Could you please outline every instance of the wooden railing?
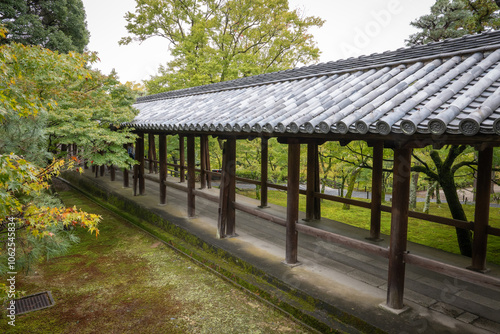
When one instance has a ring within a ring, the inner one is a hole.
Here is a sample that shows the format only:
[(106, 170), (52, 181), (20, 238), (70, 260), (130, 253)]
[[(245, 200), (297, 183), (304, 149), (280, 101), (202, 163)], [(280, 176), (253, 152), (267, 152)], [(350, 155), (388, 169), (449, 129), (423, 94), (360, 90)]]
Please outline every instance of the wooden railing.
[[(470, 230), (474, 230), (474, 222), (467, 222), (450, 218), (444, 217), (413, 211), (409, 211), (408, 216), (412, 218), (464, 229)], [(369, 209), (371, 208), (371, 203), (369, 202), (332, 195), (314, 192), (313, 197), (327, 200)], [(261, 181), (237, 176), (236, 180), (250, 184), (261, 185)], [(267, 187), (285, 191), (287, 191), (287, 186), (267, 182)], [(500, 236), (500, 228), (496, 228), (489, 226), (488, 229), (488, 235)], [(180, 174), (181, 166), (177, 164), (167, 163), (168, 166), (176, 167), (180, 170), (168, 170)], [(391, 213), (391, 207), (386, 205), (381, 205), (381, 211)], [(220, 175), (220, 173), (210, 171), (205, 169), (205, 173), (209, 175)], [(301, 189), (298, 193), (305, 195), (307, 191)], [(195, 169), (196, 172), (201, 173), (202, 169)], [(181, 169), (187, 169), (185, 166)], [(158, 161), (152, 160), (153, 163)]]

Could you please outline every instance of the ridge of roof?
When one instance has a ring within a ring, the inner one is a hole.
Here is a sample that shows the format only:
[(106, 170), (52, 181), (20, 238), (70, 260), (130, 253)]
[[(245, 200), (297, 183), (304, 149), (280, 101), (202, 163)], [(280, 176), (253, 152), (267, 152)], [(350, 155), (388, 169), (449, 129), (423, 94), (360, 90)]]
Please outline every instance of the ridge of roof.
[(469, 35), (437, 42), (400, 48), (393, 51), (388, 51), (373, 54), (310, 65), (281, 71), (268, 73), (205, 85), (171, 91), (140, 97), (135, 102), (140, 103), (220, 91), (230, 89), (234, 89), (277, 82), (300, 79), (325, 75), (330, 75), (334, 73), (385, 66), (391, 64), (405, 63), (425, 59), (431, 59), (440, 56), (450, 56), (488, 50), (500, 46), (500, 30), (477, 34)]

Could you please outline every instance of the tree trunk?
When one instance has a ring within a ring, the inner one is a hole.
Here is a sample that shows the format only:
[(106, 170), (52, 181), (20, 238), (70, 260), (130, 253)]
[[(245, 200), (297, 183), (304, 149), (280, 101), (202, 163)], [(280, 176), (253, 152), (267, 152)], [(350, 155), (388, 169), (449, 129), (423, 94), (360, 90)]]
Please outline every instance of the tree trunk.
[(410, 200), (409, 205), (410, 209), (416, 209), (417, 205), (417, 195), (418, 181), (419, 173), (417, 172), (413, 173), (412, 173), (411, 179), (410, 190)]
[[(362, 169), (360, 168), (362, 167), (356, 167), (356, 169), (354, 170), (349, 178), (349, 180), (347, 192), (345, 198), (349, 198), (349, 200), (352, 196), (353, 190), (354, 190), (354, 186), (356, 182), (356, 180)], [(344, 210), (348, 210), (350, 209), (350, 205), (345, 203), (342, 208)]]
[[(456, 186), (452, 175), (447, 175), (445, 176), (441, 175), (441, 186), (444, 193), (451, 213), (453, 218), (458, 220), (467, 221), (467, 218), (459, 199), (457, 192)], [(470, 230), (460, 228), (456, 228), (457, 239), (461, 254), (465, 256), (472, 257), (472, 234)]]
[(431, 184), (429, 184), (429, 187), (427, 191), (424, 205), (423, 212), (427, 214), (429, 213), (430, 203), (431, 198), (438, 183), (439, 182), (435, 181)]
[(440, 187), (439, 183), (437, 183), (435, 188), (436, 194), (436, 204), (440, 204), (442, 203), (440, 197)]

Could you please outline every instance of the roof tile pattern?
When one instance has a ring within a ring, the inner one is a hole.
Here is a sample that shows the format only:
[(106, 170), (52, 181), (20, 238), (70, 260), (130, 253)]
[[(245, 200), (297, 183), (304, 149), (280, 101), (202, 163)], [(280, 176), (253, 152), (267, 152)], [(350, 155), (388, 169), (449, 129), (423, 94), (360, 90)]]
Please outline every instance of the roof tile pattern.
[(403, 133), (409, 135), (417, 133), (477, 135), (482, 134), (500, 135), (500, 32), (491, 32), (368, 56), (317, 65), (159, 94), (140, 98), (134, 105), (140, 112), (129, 125), (141, 130), (148, 130), (212, 132), (286, 134), (341, 133), (377, 134)]

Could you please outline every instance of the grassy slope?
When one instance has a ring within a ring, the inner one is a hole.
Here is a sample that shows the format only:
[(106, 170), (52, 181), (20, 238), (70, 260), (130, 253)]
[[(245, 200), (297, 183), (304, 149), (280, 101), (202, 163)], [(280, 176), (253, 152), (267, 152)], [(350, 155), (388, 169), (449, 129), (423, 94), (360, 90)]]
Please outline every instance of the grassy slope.
[(220, 278), (197, 266), (151, 237), (128, 224), (119, 217), (102, 208), (76, 192), (71, 191), (60, 193), (67, 206), (76, 205), (86, 211), (101, 214), (104, 218), (100, 228), (101, 232), (98, 238), (82, 230), (76, 232), (82, 240), (67, 255), (55, 258), (39, 266), (36, 272), (28, 276), (18, 275), (17, 288), (32, 293), (48, 290), (52, 291), (56, 304), (50, 308), (16, 317), (16, 327), (8, 326), (4, 317), (0, 322), (0, 332), (19, 333), (302, 333), (307, 331), (270, 307), (257, 301)]
[[(417, 243), (459, 254), (459, 250), (456, 239), (455, 228), (448, 226), (416, 219), (409, 217), (408, 240)], [(322, 202), (321, 213), (323, 217), (351, 225), (369, 230), (370, 228), (370, 210), (353, 206), (348, 210), (342, 210), (343, 204), (326, 200)], [(487, 261), (498, 264), (500, 264), (500, 237), (494, 236), (489, 236), (488, 240)], [(452, 218), (446, 203), (439, 205), (435, 203), (431, 203), (429, 214)], [(286, 206), (286, 192), (278, 191), (269, 191), (268, 199), (269, 203)], [(489, 224), (493, 227), (500, 228), (500, 208), (490, 208), (490, 219)], [(381, 229), (381, 233), (390, 235), (390, 213), (382, 213)], [(469, 220), (473, 220), (474, 214), (474, 205), (464, 205), (465, 212)], [(300, 194), (299, 210), (305, 212), (306, 208), (305, 196)], [(248, 191), (239, 191), (240, 194), (255, 198), (255, 190)], [(418, 202), (416, 211), (422, 212), (423, 206), (423, 202)]]

